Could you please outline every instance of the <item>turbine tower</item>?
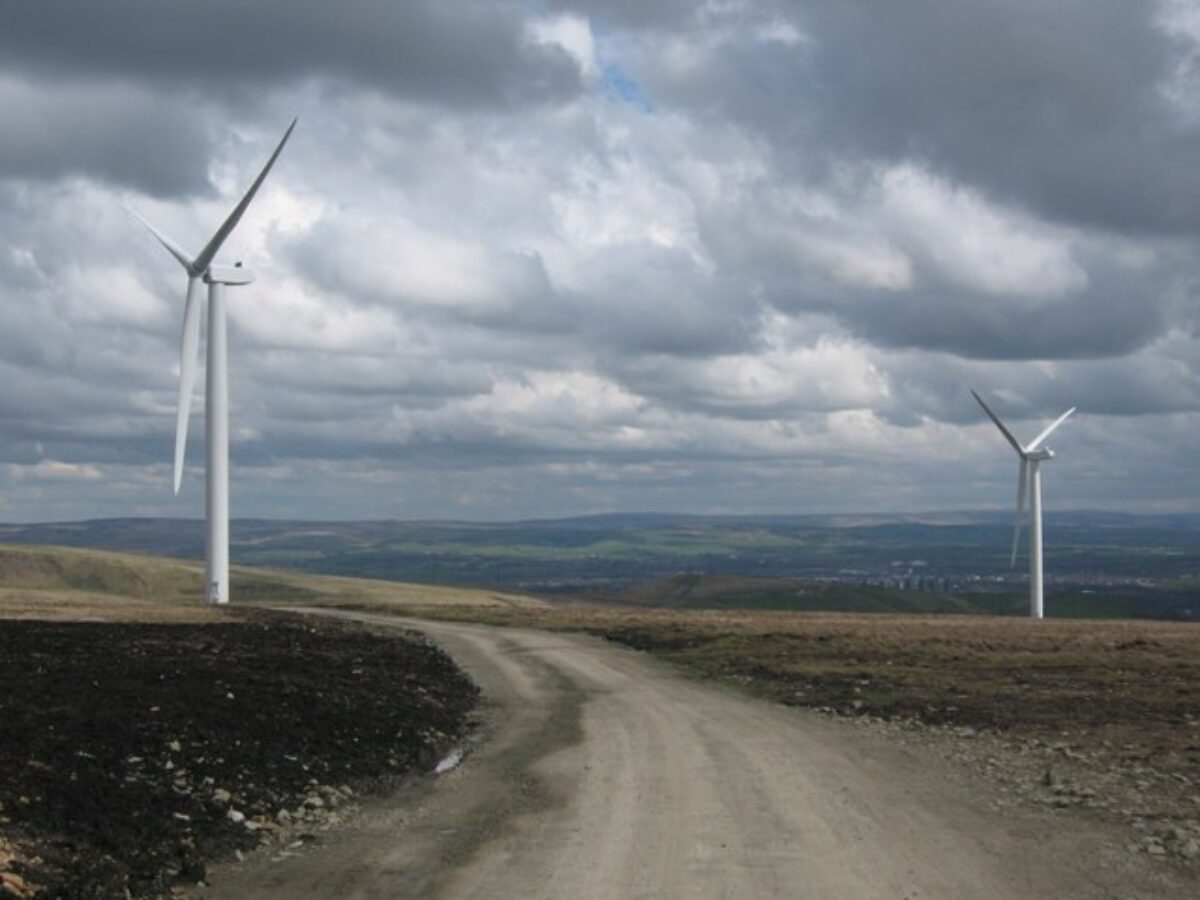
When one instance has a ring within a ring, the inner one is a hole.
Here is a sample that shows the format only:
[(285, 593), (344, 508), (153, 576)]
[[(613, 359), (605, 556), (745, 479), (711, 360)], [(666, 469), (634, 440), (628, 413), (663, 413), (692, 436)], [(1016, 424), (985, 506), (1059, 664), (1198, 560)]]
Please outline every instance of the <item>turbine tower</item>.
[(1040, 463), (1054, 458), (1054, 453), (1041, 445), (1077, 408), (1072, 407), (1041, 432), (1032, 442), (1023, 447), (977, 393), (972, 389), (972, 395), (1018, 454), (1020, 461), (1015, 522), (1010, 567), (1015, 565), (1027, 491), (1030, 509), (1030, 616), (1041, 620), (1044, 608), (1042, 544), (1042, 505)]
[(200, 318), (200, 282), (208, 285), (208, 317), (205, 402), (206, 472), (206, 596), (210, 603), (225, 604), (229, 602), (229, 550), (228, 398), (227, 341), (225, 287), (251, 284), (254, 275), (239, 262), (232, 266), (214, 265), (214, 258), (240, 220), (289, 139), (297, 121), (293, 119), (274, 151), (249, 189), (202, 250), (191, 258), (173, 241), (132, 210), (133, 214), (183, 267), (188, 277), (181, 345), (181, 356), (174, 459), (174, 492), (178, 494), (181, 482), (187, 437), (188, 423), (199, 348)]

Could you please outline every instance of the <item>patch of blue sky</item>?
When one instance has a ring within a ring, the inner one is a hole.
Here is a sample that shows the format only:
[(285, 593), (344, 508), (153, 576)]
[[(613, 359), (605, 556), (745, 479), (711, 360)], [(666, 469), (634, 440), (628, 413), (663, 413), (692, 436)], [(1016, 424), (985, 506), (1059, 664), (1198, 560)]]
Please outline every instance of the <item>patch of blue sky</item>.
[(605, 95), (632, 105), (644, 112), (649, 113), (654, 112), (654, 107), (636, 80), (631, 77), (615, 63), (605, 62), (600, 65), (601, 76), (599, 82), (599, 88)]

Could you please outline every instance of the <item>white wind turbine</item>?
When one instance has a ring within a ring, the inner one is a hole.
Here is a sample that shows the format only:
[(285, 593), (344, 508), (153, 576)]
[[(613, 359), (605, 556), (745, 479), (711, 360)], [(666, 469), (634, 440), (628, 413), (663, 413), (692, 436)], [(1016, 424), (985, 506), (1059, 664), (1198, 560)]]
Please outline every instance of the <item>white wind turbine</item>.
[(250, 284), (254, 275), (239, 262), (232, 266), (213, 265), (213, 261), (220, 248), (239, 222), (291, 135), (297, 120), (293, 120), (260, 173), (241, 200), (196, 257), (189, 257), (178, 244), (156, 229), (134, 211), (130, 211), (186, 270), (188, 277), (181, 345), (181, 355), (174, 463), (174, 490), (178, 495), (183, 470), (189, 415), (199, 347), (200, 306), (199, 285), (201, 281), (208, 285), (208, 317), (205, 402), (206, 450), (206, 587), (208, 602), (223, 604), (229, 603), (229, 571), (228, 380), (225, 287)]
[(1043, 448), (1042, 443), (1077, 409), (1073, 406), (1041, 432), (1032, 442), (1023, 447), (973, 389), (972, 395), (1019, 455), (1020, 463), (1017, 496), (1016, 516), (1010, 565), (1015, 565), (1027, 489), (1028, 491), (1031, 519), (1030, 548), (1030, 615), (1036, 619), (1042, 618), (1044, 606), (1042, 548), (1042, 505), (1040, 463), (1054, 458), (1054, 453), (1048, 448)]

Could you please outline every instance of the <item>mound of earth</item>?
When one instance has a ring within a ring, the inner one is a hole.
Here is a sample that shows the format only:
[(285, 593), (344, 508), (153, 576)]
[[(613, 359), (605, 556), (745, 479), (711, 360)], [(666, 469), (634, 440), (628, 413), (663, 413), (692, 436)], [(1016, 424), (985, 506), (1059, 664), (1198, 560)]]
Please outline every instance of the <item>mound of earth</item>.
[(257, 612), (213, 624), (3, 621), (0, 630), (0, 895), (79, 898), (157, 895), (204, 878), (206, 863), (258, 846), (293, 817), (303, 822), (307, 810), (336, 804), (357, 792), (385, 787), (397, 775), (427, 769), (468, 730), (478, 691), (442, 652), (416, 635), (377, 634), (353, 625)]

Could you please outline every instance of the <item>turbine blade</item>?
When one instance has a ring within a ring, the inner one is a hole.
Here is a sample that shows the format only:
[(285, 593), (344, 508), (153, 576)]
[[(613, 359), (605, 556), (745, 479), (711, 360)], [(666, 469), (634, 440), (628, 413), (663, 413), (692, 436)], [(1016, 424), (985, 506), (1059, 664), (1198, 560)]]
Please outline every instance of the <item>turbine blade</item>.
[(982, 408), (995, 424), (1007, 440), (1020, 455), (1024, 457), (1025, 451), (1017, 440), (1001, 421), (991, 410), (983, 400), (978, 393), (971, 389), (971, 393)]
[(180, 488), (185, 454), (192, 393), (196, 372), (199, 342), (201, 304), (200, 299), (200, 281), (198, 277), (191, 277), (188, 283), (181, 342), (180, 375), (177, 415), (174, 466), (174, 491), (177, 495)]
[(260, 173), (241, 200), (233, 210), (208, 243), (197, 256), (194, 265), (197, 272), (203, 272), (207, 270), (221, 246), (235, 228), (287, 142), (298, 120), (294, 118), (282, 138)]
[(1017, 496), (1016, 516), (1015, 518), (1010, 568), (1015, 565), (1023, 520), (1024, 506), (1027, 489), (1029, 462), (1023, 456), (1020, 463)]
[(171, 254), (191, 275), (193, 269), (193, 262), (176, 242), (158, 230), (131, 207), (124, 207), (126, 211), (141, 223)]
[(1071, 415), (1075, 412), (1076, 408), (1072, 407), (1063, 414), (1034, 439), (1028, 447), (1027, 450), (1031, 452), (1037, 449), (1050, 435), (1054, 431)]

